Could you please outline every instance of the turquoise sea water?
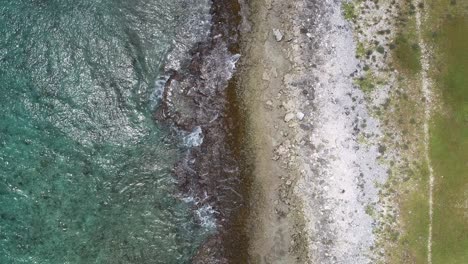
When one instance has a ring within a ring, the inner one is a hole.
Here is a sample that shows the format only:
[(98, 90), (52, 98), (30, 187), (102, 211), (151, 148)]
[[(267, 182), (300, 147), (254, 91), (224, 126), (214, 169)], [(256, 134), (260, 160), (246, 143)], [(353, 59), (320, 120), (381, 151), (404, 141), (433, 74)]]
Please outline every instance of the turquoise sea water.
[(183, 1), (171, 0), (1, 0), (0, 5), (0, 263), (186, 263), (207, 232), (196, 225), (187, 205), (175, 197), (174, 181), (169, 172), (179, 153), (177, 140), (169, 136), (167, 129), (154, 123), (149, 101), (154, 85), (181, 19), (190, 9)]

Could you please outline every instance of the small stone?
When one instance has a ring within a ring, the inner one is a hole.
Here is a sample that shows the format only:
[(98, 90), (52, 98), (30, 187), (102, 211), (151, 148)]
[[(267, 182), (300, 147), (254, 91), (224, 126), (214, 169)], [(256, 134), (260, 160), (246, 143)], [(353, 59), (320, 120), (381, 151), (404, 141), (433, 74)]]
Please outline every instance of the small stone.
[(266, 72), (264, 72), (262, 78), (262, 80), (266, 81), (270, 81), (270, 74)]
[(290, 122), (293, 118), (294, 120), (295, 115), (293, 113), (289, 113), (285, 115), (284, 120), (286, 122)]
[(280, 30), (278, 29), (273, 29), (273, 34), (275, 37), (276, 41), (278, 41), (278, 42), (282, 40), (284, 36)]
[(271, 100), (267, 100), (269, 101), (266, 101), (266, 105), (271, 107), (272, 105), (273, 107), (273, 102)]
[(276, 79), (278, 77), (278, 73), (276, 68), (274, 66), (271, 70), (271, 75), (273, 75)]
[(296, 118), (301, 121), (304, 119), (305, 114), (301, 112), (299, 112), (296, 114)]

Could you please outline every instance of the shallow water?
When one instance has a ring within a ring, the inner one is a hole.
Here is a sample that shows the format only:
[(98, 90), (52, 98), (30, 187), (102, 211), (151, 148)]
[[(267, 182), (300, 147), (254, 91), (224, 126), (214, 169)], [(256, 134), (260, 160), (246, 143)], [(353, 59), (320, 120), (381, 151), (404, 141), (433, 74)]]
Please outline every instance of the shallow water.
[(209, 231), (197, 224), (186, 203), (175, 197), (175, 183), (170, 171), (179, 153), (180, 140), (170, 136), (168, 129), (153, 122), (150, 98), (168, 53), (174, 47), (173, 39), (181, 39), (181, 26), (188, 24), (191, 1), (170, 0), (97, 0), (4, 0), (0, 5), (0, 257), (0, 263), (186, 263)]

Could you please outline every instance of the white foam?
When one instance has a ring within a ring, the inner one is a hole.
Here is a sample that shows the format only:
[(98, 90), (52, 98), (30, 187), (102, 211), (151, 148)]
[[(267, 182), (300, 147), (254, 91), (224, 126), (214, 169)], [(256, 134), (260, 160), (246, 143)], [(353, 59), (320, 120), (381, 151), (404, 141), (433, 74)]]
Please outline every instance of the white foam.
[(162, 99), (164, 91), (165, 86), (170, 76), (168, 75), (163, 75), (165, 76), (161, 76), (156, 82), (155, 80), (155, 87), (151, 95), (150, 96), (150, 106), (153, 110), (158, 106)]
[(214, 215), (218, 213), (211, 205), (206, 204), (200, 207), (197, 206), (202, 202), (205, 201), (208, 197), (206, 193), (205, 192), (205, 196), (206, 197), (201, 200), (192, 196), (187, 196), (180, 199), (185, 202), (191, 206), (196, 206), (199, 208), (194, 211), (194, 212), (197, 222), (203, 227), (210, 230), (213, 230), (217, 228), (217, 224)]
[(228, 61), (228, 66), (230, 74), (228, 78), (229, 79), (231, 78), (236, 68), (236, 65), (241, 56), (240, 54), (233, 54)]
[(188, 147), (195, 147), (200, 146), (203, 142), (204, 139), (203, 132), (200, 126), (198, 126), (194, 128), (194, 129), (190, 134), (186, 135), (183, 139), (184, 145)]
[(212, 206), (208, 205), (204, 205), (196, 210), (195, 213), (201, 226), (207, 229), (216, 229), (217, 226), (216, 221), (214, 214), (217, 213), (213, 208)]

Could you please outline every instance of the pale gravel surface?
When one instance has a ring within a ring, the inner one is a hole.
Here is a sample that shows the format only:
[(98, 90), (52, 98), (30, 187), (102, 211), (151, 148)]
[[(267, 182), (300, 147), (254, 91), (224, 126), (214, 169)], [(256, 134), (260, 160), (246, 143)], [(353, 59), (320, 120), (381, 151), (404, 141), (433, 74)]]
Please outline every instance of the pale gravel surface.
[[(304, 145), (298, 151), (302, 175), (295, 189), (296, 194), (303, 199), (309, 242), (309, 256), (312, 263), (372, 263), (373, 255), (371, 248), (374, 244), (373, 219), (366, 212), (366, 206), (376, 203), (379, 198), (376, 183), (384, 183), (386, 179), (386, 168), (378, 163), (379, 152), (377, 145), (364, 145), (357, 140), (361, 132), (380, 136), (379, 122), (370, 116), (363, 93), (353, 83), (352, 73), (358, 69), (358, 62), (355, 58), (355, 44), (353, 40), (353, 33), (348, 22), (343, 19), (339, 1), (324, 1), (319, 5), (320, 15), (316, 20), (299, 19), (296, 24), (297, 31), (305, 27), (314, 30), (313, 36), (302, 35), (295, 47), (298, 60), (296, 73), (286, 77), (290, 84), (299, 79), (307, 80), (313, 85), (305, 88), (312, 89), (316, 98), (312, 100), (298, 100), (296, 107), (302, 111), (310, 113), (306, 120), (311, 130), (298, 129), (298, 137), (303, 139)], [(301, 9), (307, 14), (307, 9), (304, 5)], [(295, 87), (290, 85), (289, 89), (294, 91)]]
[[(281, 199), (265, 202), (265, 206), (272, 203), (275, 210), (263, 209), (254, 216), (266, 223), (253, 234), (252, 252), (256, 257), (253, 263), (293, 263), (281, 261), (292, 258), (284, 258), (284, 249), (297, 242), (290, 239), (301, 233), (305, 240), (307, 260), (299, 260), (295, 263), (374, 263), (375, 257), (372, 248), (375, 242), (374, 233), (375, 221), (366, 211), (366, 207), (376, 205), (379, 200), (377, 185), (384, 183), (387, 177), (387, 168), (376, 160), (380, 157), (377, 143), (382, 136), (379, 122), (368, 113), (368, 103), (363, 93), (354, 83), (354, 77), (362, 70), (355, 56), (356, 48), (350, 23), (341, 16), (340, 1), (294, 1), (288, 4), (281, 1), (269, 0), (252, 12), (257, 18), (253, 28), (255, 37), (248, 40), (254, 52), (248, 56), (247, 88), (251, 90), (247, 100), (251, 102), (252, 123), (255, 142), (261, 142), (257, 148), (260, 158), (257, 162), (256, 181), (268, 187), (263, 188), (264, 196), (273, 199), (277, 194)], [(280, 217), (275, 221), (271, 213), (287, 205), (286, 218)], [(303, 225), (296, 225), (297, 219), (291, 216), (298, 210), (303, 214)], [(276, 232), (286, 239), (277, 242), (267, 239)], [(271, 160), (263, 158), (270, 145), (273, 151)], [(364, 143), (359, 140), (364, 135), (371, 135), (373, 139)], [(293, 245), (289, 247), (289, 254), (301, 255)], [(285, 197), (281, 194), (292, 189), (294, 196)], [(273, 226), (289, 226), (281, 231)], [(273, 172), (266, 168), (276, 168)]]
[[(287, 3), (281, 1), (265, 0), (260, 12), (253, 15), (260, 17), (260, 26), (253, 34), (261, 36), (258, 41), (254, 41), (255, 52), (260, 58), (254, 56), (250, 61), (253, 65), (251, 84), (256, 96), (254, 103), (264, 105), (251, 112), (260, 129), (254, 133), (273, 149), (272, 158), (269, 162), (263, 160), (262, 167), (282, 167), (278, 172), (269, 170), (255, 175), (264, 183), (274, 183), (275, 188), (266, 188), (269, 197), (293, 190), (293, 194), (282, 200), (288, 207), (285, 220), (292, 222), (288, 229), (286, 238), (301, 234), (305, 241), (300, 240), (265, 243), (269, 232), (276, 233), (275, 228), (265, 228), (252, 237), (261, 237), (253, 247), (252, 252), (269, 252), (269, 248), (286, 248), (288, 243), (305, 242), (308, 260), (301, 260), (294, 263), (376, 263), (398, 249), (394, 241), (389, 241), (389, 236), (402, 230), (399, 208), (397, 204), (399, 192), (390, 193), (388, 187), (382, 188), (392, 170), (394, 180), (401, 182), (408, 177), (406, 167), (414, 165), (421, 153), (422, 125), (413, 125), (407, 136), (394, 122), (399, 119), (394, 108), (399, 99), (395, 95), (405, 93), (416, 102), (416, 110), (425, 103), (419, 102), (420, 94), (419, 87), (408, 89), (406, 85), (412, 85), (412, 80), (400, 82), (399, 78), (404, 75), (394, 68), (389, 47), (395, 36), (395, 27), (400, 6), (388, 2), (376, 4), (371, 1), (359, 2), (360, 19), (352, 23), (343, 19), (339, 0), (317, 1), (298, 0)], [(364, 64), (368, 67), (376, 87), (365, 94), (356, 84), (356, 79), (366, 75)], [(356, 59), (356, 42), (364, 43), (366, 50), (373, 50), (372, 55), (367, 58)], [(257, 263), (291, 263), (267, 257)], [(289, 216), (298, 210), (303, 215), (302, 224), (296, 225), (297, 218)], [(302, 255), (300, 251), (291, 246), (288, 254)], [(417, 119), (425, 115), (418, 110), (410, 114)], [(271, 212), (264, 211), (267, 223), (271, 217)], [(384, 52), (376, 52), (377, 45), (384, 47)], [(417, 187), (410, 184), (404, 188), (410, 191)], [(405, 150), (402, 142), (412, 142)], [(375, 109), (383, 110), (383, 115), (376, 114)], [(382, 120), (391, 121), (384, 126)], [(280, 180), (272, 176), (278, 173)], [(394, 102), (388, 106), (389, 99)]]
[[(359, 18), (351, 22), (343, 20), (340, 0), (305, 1), (258, 0), (256, 9), (251, 10), (250, 16), (259, 19), (244, 28), (253, 30), (254, 39), (247, 41), (252, 50), (247, 57), (248, 87), (252, 109), (251, 114), (252, 132), (261, 144), (257, 145), (262, 167), (255, 176), (260, 186), (268, 186), (260, 190), (269, 201), (257, 200), (265, 206), (254, 215), (262, 220), (263, 228), (254, 229), (251, 251), (259, 257), (251, 263), (344, 263), (348, 264), (409, 262), (423, 253), (428, 263), (432, 262), (432, 214), (434, 177), (429, 156), (429, 121), (437, 100), (431, 90), (431, 81), (428, 77), (428, 61), (430, 55), (421, 35), (421, 27), (424, 23), (424, 11), (419, 7), (413, 16), (407, 12), (413, 8), (407, 1), (353, 1)], [(409, 246), (406, 239), (419, 231), (411, 230), (414, 207), (404, 205), (416, 195), (427, 196), (428, 210), (427, 243)], [(412, 72), (395, 57), (392, 49), (398, 46), (397, 36), (402, 29), (410, 32), (404, 37), (420, 46), (422, 68), (421, 72)], [(375, 86), (363, 92), (355, 80), (368, 77)], [(358, 42), (364, 49), (360, 59), (355, 59)], [(423, 179), (426, 167), (430, 173), (428, 183)], [(270, 239), (273, 234), (285, 239), (280, 241)], [(275, 221), (275, 213), (280, 216)]]

